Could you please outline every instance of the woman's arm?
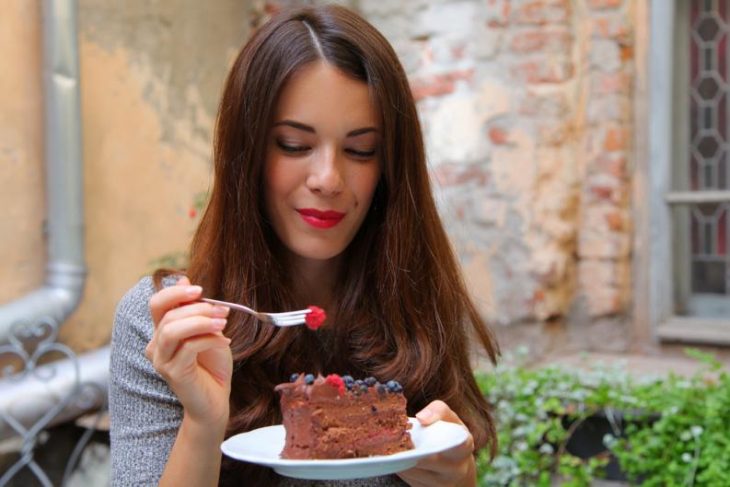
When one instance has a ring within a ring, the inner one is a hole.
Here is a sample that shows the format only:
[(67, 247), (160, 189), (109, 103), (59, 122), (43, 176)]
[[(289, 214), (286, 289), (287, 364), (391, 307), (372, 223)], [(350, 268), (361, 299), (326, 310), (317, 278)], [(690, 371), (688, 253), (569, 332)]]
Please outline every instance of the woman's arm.
[(210, 425), (198, 423), (185, 416), (179, 430), (162, 477), (159, 482), (159, 486), (173, 486), (190, 485), (201, 486), (218, 484), (221, 461), (220, 445), (224, 438), (225, 428), (211, 428)]
[(111, 453), (111, 483), (113, 487), (122, 486), (157, 485), (183, 419), (183, 408), (166, 383), (156, 372), (143, 352), (152, 335), (153, 325), (149, 312), (148, 300), (154, 291), (151, 279), (145, 277), (122, 298), (117, 307), (111, 343), (109, 396)]
[(202, 303), (186, 304), (197, 299), (201, 290), (191, 289), (187, 280), (154, 294), (150, 280), (144, 280), (121, 301), (117, 311), (112, 346), (110, 401), (112, 447), (112, 485), (197, 485), (217, 485), (221, 458), (220, 447), (228, 417), (228, 404), (231, 365), (227, 339), (220, 334), (222, 320), (214, 321), (216, 311)]

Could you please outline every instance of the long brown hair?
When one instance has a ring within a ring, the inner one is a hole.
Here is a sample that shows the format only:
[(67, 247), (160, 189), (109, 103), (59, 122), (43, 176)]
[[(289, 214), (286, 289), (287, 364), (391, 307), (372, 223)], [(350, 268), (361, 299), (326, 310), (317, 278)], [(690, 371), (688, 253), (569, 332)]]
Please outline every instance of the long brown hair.
[[(444, 400), (462, 419), (473, 434), (477, 448), (489, 446), (493, 453), (497, 437), (488, 404), (477, 388), (470, 364), (470, 343), (474, 337), (494, 362), (499, 352), (495, 340), (470, 298), (432, 196), (418, 115), (404, 71), (390, 44), (373, 26), (353, 12), (335, 5), (283, 12), (261, 27), (244, 46), (229, 73), (219, 108), (214, 145), (214, 183), (208, 205), (192, 242), (188, 275), (208, 296), (247, 303), (256, 308), (271, 310), (293, 309), (311, 304), (298, 302), (280, 245), (263, 211), (262, 179), (266, 145), (278, 94), (292, 74), (310, 62), (324, 61), (368, 85), (381, 117), (380, 161), (384, 170), (366, 220), (344, 255), (345, 262), (335, 293), (337, 309), (327, 311), (336, 321), (314, 333), (304, 327), (280, 329), (261, 324), (242, 314), (231, 314), (225, 334), (231, 338), (235, 364), (228, 435), (280, 422), (279, 403), (272, 388), (295, 372), (334, 372), (362, 377), (371, 375), (382, 381), (396, 378), (404, 387), (411, 416), (434, 399)], [(248, 478), (266, 474), (251, 467)]]

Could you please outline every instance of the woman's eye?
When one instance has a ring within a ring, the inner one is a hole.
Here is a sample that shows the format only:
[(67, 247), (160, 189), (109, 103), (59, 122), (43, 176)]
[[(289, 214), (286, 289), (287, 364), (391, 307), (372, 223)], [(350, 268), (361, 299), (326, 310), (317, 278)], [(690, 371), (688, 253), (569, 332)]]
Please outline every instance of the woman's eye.
[(282, 141), (277, 140), (276, 143), (279, 148), (283, 151), (289, 153), (299, 153), (306, 152), (310, 148), (308, 146), (304, 146), (295, 144), (286, 143)]
[(365, 151), (353, 149), (346, 149), (345, 152), (355, 157), (365, 159), (369, 159), (374, 157), (376, 153), (377, 152), (373, 149), (374, 150)]

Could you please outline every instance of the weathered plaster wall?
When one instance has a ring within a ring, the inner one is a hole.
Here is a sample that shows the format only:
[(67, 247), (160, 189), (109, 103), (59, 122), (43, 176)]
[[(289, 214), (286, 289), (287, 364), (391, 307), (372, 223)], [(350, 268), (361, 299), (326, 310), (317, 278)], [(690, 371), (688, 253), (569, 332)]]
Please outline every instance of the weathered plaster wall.
[[(351, 0), (339, 2), (360, 10), (392, 41), (408, 72), (424, 126), (433, 178), (441, 210), (480, 308), (492, 322), (513, 333), (504, 342), (540, 342), (544, 351), (569, 346), (602, 349), (625, 349), (631, 284), (630, 265), (631, 218), (630, 211), (634, 0)], [(114, 306), (121, 294), (163, 254), (184, 249), (196, 222), (189, 213), (194, 197), (208, 187), (211, 131), (223, 76), (239, 44), (275, 9), (308, 2), (293, 0), (241, 2), (235, 0), (162, 2), (128, 1), (123, 6), (101, 0), (81, 0), (79, 12), (84, 138), (87, 251), (90, 272), (83, 304), (64, 328), (64, 339), (79, 349), (93, 348), (108, 339)], [(0, 46), (10, 57), (0, 82), (0, 200), (6, 210), (1, 218), (0, 302), (36, 287), (43, 277), (42, 102), (40, 71), (40, 13), (35, 2), (13, 0), (3, 3), (0, 19)]]
[[(171, 2), (80, 0), (78, 13), (84, 152), (86, 251), (89, 272), (82, 304), (62, 329), (62, 339), (78, 350), (92, 349), (108, 341), (115, 303), (140, 276), (149, 272), (156, 258), (185, 249), (196, 222), (189, 212), (196, 194), (208, 190), (211, 134), (219, 93), (228, 65), (249, 32), (254, 8), (233, 0), (219, 0), (211, 4), (190, 0)], [(43, 145), (40, 2), (12, 0), (0, 6), (0, 47), (7, 56), (0, 83), (0, 200), (4, 209), (0, 218), (0, 283), (0, 302), (11, 300), (37, 287), (43, 280), (45, 261), (42, 227), (45, 214), (43, 187)]]
[(44, 269), (42, 259), (36, 258), (44, 252), (44, 244), (41, 228), (45, 203), (42, 190), (44, 182), (42, 124), (42, 81), (39, 76), (41, 65), (41, 40), (39, 36), (40, 13), (35, 3), (21, 0), (12, 0), (2, 4), (0, 18), (0, 51), (4, 53), (5, 65), (0, 76), (0, 209), (0, 303), (29, 291), (37, 286), (43, 277)]

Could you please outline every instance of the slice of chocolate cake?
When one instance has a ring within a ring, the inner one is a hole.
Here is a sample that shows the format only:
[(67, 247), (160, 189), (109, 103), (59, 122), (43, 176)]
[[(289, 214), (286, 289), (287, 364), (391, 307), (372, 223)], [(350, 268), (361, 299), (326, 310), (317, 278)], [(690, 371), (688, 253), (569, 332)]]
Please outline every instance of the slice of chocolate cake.
[(278, 385), (275, 389), (280, 393), (280, 403), (286, 435), (285, 446), (280, 456), (289, 459), (327, 459), (365, 457), (377, 455), (386, 455), (414, 448), (408, 430), (411, 426), (406, 415), (406, 400), (402, 392), (402, 387), (394, 380), (383, 385), (372, 378), (354, 381), (350, 376), (341, 377), (335, 374), (326, 377), (300, 374), (293, 374), (291, 382)]

